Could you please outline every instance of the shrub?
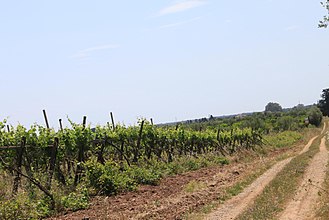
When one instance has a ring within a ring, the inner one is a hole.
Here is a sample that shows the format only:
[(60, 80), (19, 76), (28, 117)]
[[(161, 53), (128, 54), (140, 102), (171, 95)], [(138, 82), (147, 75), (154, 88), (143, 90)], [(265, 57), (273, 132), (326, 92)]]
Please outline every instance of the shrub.
[(162, 176), (159, 170), (143, 168), (136, 166), (131, 166), (126, 172), (126, 174), (136, 181), (139, 185), (140, 184), (157, 185), (159, 182), (159, 180)]
[(27, 195), (23, 193), (20, 193), (19, 195), (14, 198), (10, 199), (9, 200), (0, 202), (0, 219), (4, 220), (19, 219), (37, 219), (41, 217), (39, 213), (35, 210), (37, 210), (36, 205), (35, 203), (31, 202)]
[(104, 165), (99, 163), (95, 160), (91, 160), (87, 162), (86, 161), (85, 166), (87, 170), (87, 178), (89, 181), (91, 186), (93, 187), (101, 193), (108, 195), (116, 194), (120, 192), (134, 190), (137, 184), (136, 181), (120, 170), (120, 166), (112, 161), (107, 161)]
[(85, 188), (77, 189), (77, 191), (76, 192), (72, 192), (68, 195), (61, 198), (61, 205), (66, 209), (68, 209), (74, 211), (87, 208), (89, 204), (89, 196), (87, 188), (83, 187)]
[(308, 117), (309, 123), (318, 127), (318, 125), (319, 127), (322, 121), (322, 113), (319, 108), (314, 106), (314, 107), (311, 108), (308, 113)]

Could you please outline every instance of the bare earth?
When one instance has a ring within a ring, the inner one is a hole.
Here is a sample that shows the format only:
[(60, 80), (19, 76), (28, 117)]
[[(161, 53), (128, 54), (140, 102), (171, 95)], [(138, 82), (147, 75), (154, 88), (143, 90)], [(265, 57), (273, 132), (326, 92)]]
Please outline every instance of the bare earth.
[(315, 155), (305, 173), (303, 177), (303, 181), (295, 195), (292, 201), (290, 201), (286, 208), (281, 215), (280, 219), (284, 220), (303, 219), (314, 219), (316, 207), (316, 203), (318, 199), (320, 190), (325, 177), (326, 171), (326, 166), (328, 162), (328, 152), (325, 145), (325, 136), (321, 140), (320, 148), (320, 152)]

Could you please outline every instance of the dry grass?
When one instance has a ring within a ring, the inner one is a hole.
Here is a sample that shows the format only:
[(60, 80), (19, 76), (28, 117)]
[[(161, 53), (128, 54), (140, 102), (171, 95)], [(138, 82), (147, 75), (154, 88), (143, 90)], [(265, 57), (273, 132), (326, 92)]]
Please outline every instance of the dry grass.
[(184, 190), (184, 191), (188, 193), (192, 193), (203, 189), (207, 187), (206, 183), (205, 183), (201, 181), (197, 181), (193, 180), (189, 182), (189, 183), (185, 185)]

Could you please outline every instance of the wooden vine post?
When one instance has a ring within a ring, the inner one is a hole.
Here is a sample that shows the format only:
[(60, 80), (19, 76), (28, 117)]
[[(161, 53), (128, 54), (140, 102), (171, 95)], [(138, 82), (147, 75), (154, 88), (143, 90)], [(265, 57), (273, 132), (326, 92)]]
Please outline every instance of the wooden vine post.
[(16, 149), (16, 168), (15, 175), (14, 179), (13, 188), (12, 194), (15, 195), (17, 194), (18, 189), (20, 181), (21, 167), (22, 166), (23, 154), (26, 142), (26, 137), (22, 137), (20, 145), (21, 146)]
[(142, 133), (144, 124), (144, 120), (142, 120), (139, 132), (139, 137), (138, 135), (137, 143), (134, 155), (133, 162), (136, 162), (134, 163), (138, 162), (139, 153), (142, 136)]
[(47, 129), (49, 129), (49, 125), (46, 113), (45, 109), (44, 111), (43, 109), (43, 113), (46, 125)]
[(57, 152), (59, 141), (60, 140), (56, 137), (55, 137), (53, 145), (51, 149), (51, 151), (50, 156), (51, 154), (50, 160), (50, 164), (49, 168), (48, 177), (46, 185), (46, 189), (50, 191), (52, 179), (55, 168), (56, 162)]
[[(77, 185), (81, 178), (82, 168), (81, 164), (84, 160), (84, 153), (85, 143), (80, 143), (79, 148), (78, 157), (78, 161), (75, 175), (74, 182), (74, 186), (78, 186)], [(84, 116), (83, 119), (83, 130), (84, 130), (86, 126), (86, 122), (87, 116)]]
[(115, 129), (115, 124), (113, 114), (114, 113), (110, 112), (110, 115), (113, 128), (113, 132)]
[(63, 119), (59, 119), (60, 130), (63, 131), (62, 120)]

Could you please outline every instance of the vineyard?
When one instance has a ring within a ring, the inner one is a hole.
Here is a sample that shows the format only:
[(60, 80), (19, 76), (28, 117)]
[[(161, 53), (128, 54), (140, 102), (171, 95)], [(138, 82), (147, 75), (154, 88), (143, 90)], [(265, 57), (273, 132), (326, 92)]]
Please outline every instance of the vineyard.
[[(33, 125), (28, 129), (20, 125), (16, 127), (6, 125), (6, 121), (0, 122), (0, 157), (1, 167), (11, 176), (12, 188), (12, 195), (16, 195), (21, 187), (29, 191), (41, 190), (49, 201), (49, 209), (53, 210), (56, 206), (56, 198), (52, 190), (53, 180), (62, 187), (74, 190), (81, 182), (86, 182), (96, 190), (97, 194), (115, 194), (119, 192), (134, 189), (137, 184), (156, 184), (162, 173), (153, 169), (146, 169), (156, 164), (169, 164), (183, 157), (197, 158), (204, 154), (211, 153), (222, 158), (238, 151), (251, 150), (262, 145), (262, 136), (260, 131), (249, 128), (241, 129), (237, 128), (228, 130), (218, 129), (209, 129), (196, 131), (179, 127), (158, 127), (146, 120), (140, 120), (137, 126), (109, 125), (92, 128), (86, 124), (86, 116), (81, 124), (70, 122), (71, 128), (61, 128), (57, 131), (40, 125)], [(146, 167), (145, 171), (139, 167)]]
[[(88, 204), (88, 197), (95, 195), (112, 195), (122, 192), (134, 190), (140, 184), (156, 185), (162, 177), (200, 168), (211, 165), (228, 163), (226, 157), (239, 152), (254, 151), (264, 144), (263, 134), (270, 132), (265, 129), (256, 129), (252, 126), (244, 126), (248, 123), (262, 120), (259, 115), (242, 119), (230, 119), (214, 122), (209, 120), (210, 125), (206, 126), (200, 122), (199, 127), (188, 125), (161, 126), (153, 125), (152, 121), (140, 119), (136, 126), (126, 126), (114, 123), (92, 128), (87, 123), (87, 118), (83, 117), (82, 123), (75, 123), (69, 120), (70, 127), (63, 128), (60, 119), (60, 127), (57, 131), (49, 126), (45, 115), (46, 126), (34, 124), (29, 128), (19, 125), (15, 127), (8, 125), (6, 121), (0, 122), (0, 159), (1, 175), (5, 177), (2, 184), (4, 187), (0, 194), (3, 200), (7, 198), (10, 202), (2, 203), (0, 210), (1, 219), (6, 219), (6, 212), (10, 209), (21, 209), (27, 201), (34, 201), (36, 205), (27, 209), (35, 210), (34, 214), (27, 214), (39, 218), (67, 210), (76, 210), (86, 208)], [(301, 114), (291, 118), (297, 125), (290, 127), (306, 126), (301, 122), (305, 115)], [(272, 117), (283, 118), (288, 116), (271, 115), (265, 118), (268, 122), (278, 122)], [(23, 192), (26, 196), (21, 203), (14, 199)], [(276, 125), (269, 124), (274, 129)]]

